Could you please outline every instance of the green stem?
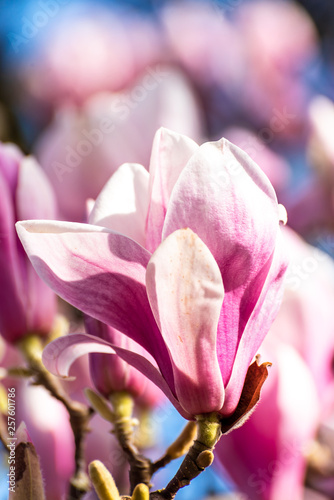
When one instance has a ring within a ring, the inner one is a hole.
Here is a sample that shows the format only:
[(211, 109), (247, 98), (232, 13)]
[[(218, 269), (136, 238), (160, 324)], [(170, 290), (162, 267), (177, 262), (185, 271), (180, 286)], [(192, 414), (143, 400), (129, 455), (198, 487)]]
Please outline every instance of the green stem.
[(215, 413), (196, 416), (198, 427), (198, 431), (197, 438), (189, 450), (179, 469), (173, 478), (166, 487), (165, 489), (151, 493), (150, 500), (173, 500), (177, 492), (182, 488), (190, 484), (191, 480), (195, 478), (207, 468), (213, 462), (213, 450), (221, 435), (219, 414)]

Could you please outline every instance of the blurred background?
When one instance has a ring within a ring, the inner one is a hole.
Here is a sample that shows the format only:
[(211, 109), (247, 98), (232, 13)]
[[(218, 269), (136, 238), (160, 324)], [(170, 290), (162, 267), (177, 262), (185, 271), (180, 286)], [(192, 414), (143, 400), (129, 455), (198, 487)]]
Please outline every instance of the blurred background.
[[(333, 314), (334, 280), (334, 3), (330, 0), (268, 0), (152, 1), (0, 0), (0, 140), (17, 144), (24, 153), (34, 155), (50, 181), (56, 196), (59, 220), (85, 221), (87, 199), (94, 199), (118, 166), (125, 162), (138, 162), (148, 168), (153, 137), (159, 127), (164, 126), (187, 135), (200, 143), (225, 137), (245, 150), (260, 166), (272, 182), (279, 200), (287, 208), (289, 229), (285, 230), (291, 258), (283, 307), (263, 349), (269, 360), (275, 359), (270, 381), (257, 411), (244, 427), (221, 440), (215, 466), (178, 494), (180, 500), (228, 499), (243, 500), (322, 500), (334, 498), (334, 390), (334, 319)], [(182, 419), (163, 401), (157, 414), (164, 408), (169, 418), (156, 418), (156, 441), (151, 451), (158, 456), (182, 427)], [(178, 462), (160, 473), (154, 485), (162, 487), (176, 469)], [(3, 366), (9, 358), (8, 347), (2, 347)], [(72, 331), (77, 330), (80, 319), (71, 320)], [(28, 397), (24, 411), (32, 416)], [(1, 496), (6, 499), (5, 473)], [(51, 500), (64, 499), (60, 493)]]

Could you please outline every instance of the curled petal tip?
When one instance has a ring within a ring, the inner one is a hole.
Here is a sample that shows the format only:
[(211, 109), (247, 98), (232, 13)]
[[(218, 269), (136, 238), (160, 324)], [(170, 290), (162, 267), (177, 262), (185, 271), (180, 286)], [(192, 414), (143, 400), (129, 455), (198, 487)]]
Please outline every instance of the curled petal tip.
[(282, 204), (278, 204), (279, 216), (279, 222), (283, 224), (284, 225), (286, 225), (288, 220), (288, 217), (286, 209)]

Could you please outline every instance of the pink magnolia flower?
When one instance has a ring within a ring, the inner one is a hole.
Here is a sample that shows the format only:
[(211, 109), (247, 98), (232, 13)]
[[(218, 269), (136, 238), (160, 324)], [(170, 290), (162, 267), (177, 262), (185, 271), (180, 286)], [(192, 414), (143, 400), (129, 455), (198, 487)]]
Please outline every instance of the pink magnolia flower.
[(273, 362), (270, 376), (262, 389), (261, 400), (251, 418), (236, 432), (228, 433), (217, 445), (215, 454), (233, 481), (238, 490), (247, 495), (248, 500), (302, 500), (306, 465), (306, 453), (310, 444), (316, 433), (320, 410), (316, 389), (311, 372), (296, 350), (283, 342), (272, 342), (266, 337), (264, 351)]
[(307, 243), (289, 227), (283, 227), (283, 233), (289, 260), (289, 265), (286, 273), (284, 294), (280, 310), (271, 328), (269, 336), (273, 336), (293, 346), (303, 358), (312, 373), (321, 405), (323, 419), (331, 414), (334, 408), (334, 399), (333, 395), (334, 383), (333, 363), (334, 355), (334, 333), (333, 316), (331, 308), (334, 300), (334, 264), (328, 255)]
[[(110, 9), (97, 4), (92, 7), (77, 4), (71, 6), (61, 7), (53, 23), (51, 18), (47, 30), (37, 34), (44, 40), (31, 50), (15, 69), (23, 85), (23, 95), (53, 109), (65, 102), (81, 104), (88, 98), (98, 92), (105, 91), (118, 91), (130, 85), (133, 81), (148, 65), (156, 63), (161, 54), (162, 42), (157, 27), (140, 16), (118, 15)], [(15, 52), (19, 50), (24, 39), (19, 37), (11, 41)], [(32, 22), (24, 29), (30, 29), (32, 37), (36, 28)]]
[(63, 405), (52, 397), (49, 394), (44, 388), (32, 386), (22, 380), (17, 390), (17, 422), (24, 421), (35, 446), (40, 460), (47, 498), (49, 500), (62, 500), (68, 489), (68, 483), (74, 471), (74, 441), (69, 419), (68, 414)]
[(222, 86), (234, 96), (242, 84), (245, 68), (245, 55), (240, 34), (233, 24), (224, 14), (224, 7), (205, 2), (188, 1), (186, 2), (170, 2), (161, 10), (160, 15), (171, 56), (179, 62), (197, 83), (206, 87), (216, 83)]
[(54, 188), (62, 217), (69, 220), (84, 221), (86, 201), (89, 197), (95, 199), (111, 175), (123, 162), (138, 162), (148, 168), (150, 159), (152, 141), (156, 131), (161, 125), (191, 137), (195, 140), (199, 140), (203, 134), (197, 100), (186, 78), (175, 69), (160, 66), (145, 72), (126, 92), (98, 94), (88, 100), (78, 109), (69, 106), (61, 109), (55, 119), (42, 135), (36, 146), (36, 156), (46, 172)]
[(30, 264), (15, 231), (15, 223), (18, 219), (42, 217), (47, 219), (56, 217), (55, 200), (52, 190), (44, 173), (32, 158), (25, 158), (13, 144), (0, 144), (0, 260), (1, 285), (0, 290), (0, 334), (9, 342), (15, 342), (28, 333), (32, 332), (44, 335), (49, 332), (54, 319), (55, 309), (55, 297), (51, 290), (41, 281)]
[[(303, 73), (306, 69), (308, 64), (318, 55), (316, 28), (305, 10), (293, 2), (257, 0), (244, 5), (236, 11), (236, 28), (241, 32), (246, 56), (246, 62), (244, 78), (248, 81), (244, 91), (241, 95), (244, 108), (253, 122), (260, 124), (271, 123), (277, 112), (285, 116), (285, 125), (280, 133), (286, 136), (300, 134), (305, 128), (307, 103), (310, 97), (306, 86), (303, 80)], [(294, 36), (298, 31), (298, 39)]]
[(270, 183), (259, 167), (241, 150), (224, 139), (199, 146), (187, 137), (161, 129), (156, 134), (152, 151), (150, 174), (139, 164), (125, 164), (113, 175), (95, 203), (89, 225), (64, 222), (28, 221), (17, 224), (19, 236), (39, 275), (63, 298), (93, 317), (114, 327), (142, 346), (154, 360), (95, 338), (78, 334), (59, 339), (45, 351), (44, 361), (52, 371), (66, 374), (69, 365), (76, 356), (93, 350), (116, 353), (140, 370), (161, 388), (184, 417), (190, 419), (198, 414), (216, 411), (225, 416), (233, 413), (239, 401), (247, 370), (279, 308), (283, 277), (286, 266), (279, 225), (280, 213), (275, 193)]
[(291, 200), (286, 200), (289, 204), (289, 215), (291, 212), (291, 224), (294, 229), (303, 234), (307, 234), (321, 227), (328, 227), (333, 228), (334, 208), (334, 156), (333, 137), (334, 115), (334, 103), (329, 99), (323, 96), (318, 96), (314, 98), (309, 107), (309, 125), (310, 131), (308, 149), (310, 163), (315, 172), (315, 176), (304, 186), (299, 191)]

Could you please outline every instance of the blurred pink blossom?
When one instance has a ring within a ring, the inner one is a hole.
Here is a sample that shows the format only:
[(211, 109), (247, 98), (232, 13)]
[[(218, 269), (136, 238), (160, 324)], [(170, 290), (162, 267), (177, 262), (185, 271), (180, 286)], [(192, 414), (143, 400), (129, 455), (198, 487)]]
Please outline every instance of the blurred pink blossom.
[(262, 349), (267, 359), (271, 359), (273, 363), (270, 375), (263, 388), (260, 401), (255, 412), (241, 428), (223, 437), (216, 447), (216, 456), (224, 467), (239, 491), (247, 495), (248, 500), (303, 500), (304, 480), (306, 465), (305, 455), (315, 435), (319, 416), (319, 408), (316, 390), (312, 376), (307, 366), (295, 349), (284, 343), (271, 341), (268, 337)]
[(121, 16), (102, 6), (94, 5), (94, 9), (87, 9), (76, 6), (61, 9), (57, 15), (56, 22), (50, 23), (41, 43), (20, 64), (18, 70), (23, 88), (23, 94), (28, 100), (32, 99), (53, 109), (66, 102), (81, 104), (95, 93), (103, 91), (118, 91), (128, 86), (148, 65), (156, 63), (160, 59), (162, 43), (158, 31), (153, 22), (149, 22), (145, 17), (127, 15)]
[(171, 54), (171, 59), (179, 62), (196, 82), (208, 87), (214, 83), (221, 85), (229, 92), (237, 92), (243, 80), (245, 68), (245, 55), (240, 34), (233, 24), (224, 14), (223, 6), (215, 8), (214, 2), (196, 2), (192, 1), (180, 2), (173, 1), (168, 3), (161, 13), (161, 17), (164, 27)]
[(18, 219), (42, 217), (46, 219), (54, 219), (56, 215), (56, 207), (54, 194), (46, 176), (34, 159), (30, 157), (25, 158), (16, 146), (9, 144), (0, 144), (0, 189), (1, 193), (0, 202), (0, 270), (1, 276), (0, 301), (0, 334), (9, 342), (15, 342), (30, 332), (44, 335), (48, 334), (53, 323), (55, 312), (55, 296), (37, 275), (28, 260), (15, 231), (15, 223)]
[(318, 51), (316, 30), (310, 17), (300, 6), (293, 2), (260, 0), (244, 4), (237, 10), (235, 19), (236, 27), (242, 34), (243, 44), (246, 55), (246, 63), (244, 79), (247, 83), (240, 95), (243, 105), (253, 123), (262, 124), (268, 124), (272, 118), (275, 110), (290, 116), (282, 133), (286, 137), (300, 133), (306, 121), (306, 110), (309, 97), (307, 89), (303, 81), (303, 72), (315, 57)]
[(45, 388), (33, 386), (22, 380), (17, 390), (17, 412), (16, 417), (18, 424), (22, 419), (25, 423), (29, 433), (34, 444), (41, 463), (42, 474), (45, 482), (46, 498), (49, 500), (61, 500), (67, 492), (69, 479), (74, 471), (74, 441), (67, 411), (65, 409), (62, 404), (49, 395)]
[(322, 418), (326, 419), (334, 411), (334, 374), (333, 370), (334, 350), (334, 327), (331, 308), (334, 300), (334, 265), (330, 257), (318, 249), (308, 244), (296, 233), (286, 226), (283, 233), (289, 258), (289, 264), (286, 274), (283, 301), (279, 312), (272, 326), (270, 334), (293, 346), (303, 358), (310, 370), (314, 379), (322, 409)]
[(162, 125), (191, 137), (195, 140), (200, 140), (202, 136), (201, 116), (195, 96), (186, 78), (176, 69), (159, 66), (149, 70), (126, 92), (110, 94), (99, 94), (91, 98), (79, 109), (67, 107), (60, 110), (54, 121), (45, 131), (36, 145), (36, 155), (52, 183), (57, 196), (62, 217), (73, 221), (84, 221), (86, 199), (96, 197), (112, 173), (124, 162), (138, 162), (148, 168), (150, 159), (152, 140), (157, 129)]
[(307, 235), (322, 228), (329, 228), (333, 231), (334, 223), (334, 157), (333, 138), (334, 116), (334, 103), (329, 99), (323, 96), (316, 96), (311, 102), (308, 110), (309, 126), (308, 151), (309, 161), (314, 171), (313, 176), (287, 201), (289, 209), (289, 219), (291, 224), (294, 229), (304, 235)]

